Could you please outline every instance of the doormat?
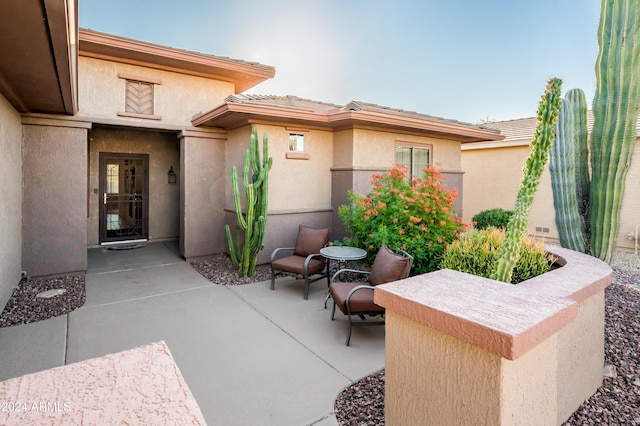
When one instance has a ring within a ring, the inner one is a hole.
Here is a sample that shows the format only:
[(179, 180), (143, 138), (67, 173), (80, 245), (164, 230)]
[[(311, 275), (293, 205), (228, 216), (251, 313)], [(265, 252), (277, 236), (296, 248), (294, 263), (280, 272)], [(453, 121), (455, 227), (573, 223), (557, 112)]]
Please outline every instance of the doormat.
[(132, 244), (125, 244), (111, 245), (104, 247), (108, 250), (129, 250), (134, 249), (141, 248), (146, 246), (146, 243), (136, 243)]

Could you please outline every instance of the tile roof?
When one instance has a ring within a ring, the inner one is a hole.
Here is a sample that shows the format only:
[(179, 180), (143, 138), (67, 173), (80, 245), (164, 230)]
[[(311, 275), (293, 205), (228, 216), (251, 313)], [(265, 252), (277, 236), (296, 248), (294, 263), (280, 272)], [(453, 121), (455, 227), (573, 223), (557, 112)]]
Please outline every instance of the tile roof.
[(288, 95), (284, 96), (250, 94), (239, 94), (237, 95), (230, 95), (225, 100), (226, 103), (242, 104), (243, 103), (281, 106), (291, 108), (296, 108), (315, 111), (318, 110), (337, 110), (341, 108), (339, 105), (305, 99), (295, 96)]
[(225, 100), (226, 103), (245, 103), (250, 104), (273, 105), (291, 108), (299, 108), (314, 111), (357, 112), (362, 111), (375, 112), (413, 118), (426, 119), (432, 121), (460, 125), (478, 129), (495, 130), (487, 126), (480, 126), (455, 120), (438, 117), (406, 110), (388, 107), (366, 102), (358, 101), (352, 101), (343, 106), (335, 104), (322, 102), (289, 95), (284, 96), (270, 95), (246, 94), (228, 96)]
[(224, 56), (220, 56), (169, 46), (156, 44), (121, 36), (117, 36), (110, 34), (86, 28), (79, 28), (80, 32), (88, 35), (93, 34), (99, 36), (104, 36), (116, 38), (134, 43), (138, 43), (163, 49), (169, 49), (176, 52), (181, 52), (194, 55), (205, 58), (222, 61), (244, 66), (249, 66), (257, 69), (261, 69), (267, 71), (275, 70), (273, 66), (266, 65), (256, 62), (232, 58)]
[[(536, 117), (530, 117), (528, 118), (524, 118), (498, 122), (488, 123), (484, 127), (497, 130), (506, 138), (498, 143), (506, 143), (525, 140), (530, 142), (530, 141), (533, 136), (537, 122)], [(588, 111), (587, 122), (589, 130), (591, 130), (593, 125), (593, 116), (592, 111)], [(637, 122), (637, 136), (640, 137), (640, 115)]]

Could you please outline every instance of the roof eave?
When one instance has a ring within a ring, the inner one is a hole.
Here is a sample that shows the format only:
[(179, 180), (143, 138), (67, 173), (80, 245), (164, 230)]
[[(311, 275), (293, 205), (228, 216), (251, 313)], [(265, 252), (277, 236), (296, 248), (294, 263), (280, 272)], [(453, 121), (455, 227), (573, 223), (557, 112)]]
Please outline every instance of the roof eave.
[(38, 112), (72, 115), (78, 111), (77, 98), (77, 0), (42, 0), (35, 2), (21, 2), (16, 0), (3, 5), (7, 9), (0, 19), (0, 93), (21, 113)]
[(203, 54), (149, 43), (84, 29), (79, 29), (80, 55), (83, 56), (142, 66), (169, 71), (226, 81), (234, 84), (236, 94), (245, 91), (275, 76), (275, 67), (251, 63), (244, 63)]
[(198, 114), (192, 118), (192, 126), (204, 126), (230, 128), (249, 123), (250, 120), (261, 119), (267, 121), (277, 121), (304, 124), (310, 124), (332, 130), (357, 127), (375, 128), (390, 131), (408, 131), (467, 142), (491, 140), (501, 140), (505, 137), (493, 130), (475, 128), (455, 123), (449, 123), (438, 120), (429, 120), (422, 117), (404, 117), (399, 115), (368, 111), (317, 110), (267, 105), (226, 103), (205, 113)]

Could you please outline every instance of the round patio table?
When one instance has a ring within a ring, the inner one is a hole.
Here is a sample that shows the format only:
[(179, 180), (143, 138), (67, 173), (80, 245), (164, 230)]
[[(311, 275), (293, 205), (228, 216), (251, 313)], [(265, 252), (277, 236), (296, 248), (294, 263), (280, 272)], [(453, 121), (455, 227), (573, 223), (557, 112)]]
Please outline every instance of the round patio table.
[(344, 262), (349, 261), (359, 260), (364, 258), (368, 255), (365, 250), (359, 248), (347, 246), (331, 246), (320, 249), (320, 252), (325, 258)]
[[(344, 262), (364, 259), (367, 255), (366, 251), (359, 248), (347, 246), (328, 246), (321, 249), (319, 253), (327, 259), (327, 276), (331, 278), (330, 271), (330, 264), (331, 260), (335, 260), (339, 262), (338, 269), (342, 269), (341, 267)], [(324, 306), (326, 310), (327, 301), (331, 297), (331, 293), (328, 293), (325, 299)]]

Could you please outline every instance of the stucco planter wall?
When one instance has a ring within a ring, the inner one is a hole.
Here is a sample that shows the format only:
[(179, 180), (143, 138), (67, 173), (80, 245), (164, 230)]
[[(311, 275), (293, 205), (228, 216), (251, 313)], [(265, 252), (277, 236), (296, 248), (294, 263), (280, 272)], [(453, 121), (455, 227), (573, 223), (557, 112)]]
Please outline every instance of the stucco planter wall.
[(612, 271), (607, 264), (589, 256), (550, 245), (547, 250), (559, 257), (560, 268), (517, 285), (508, 284), (449, 270), (443, 270), (376, 287), (375, 301), (387, 309), (385, 414), (387, 424), (463, 424), (540, 425), (561, 424), (601, 385), (604, 359), (604, 290), (611, 283)]

